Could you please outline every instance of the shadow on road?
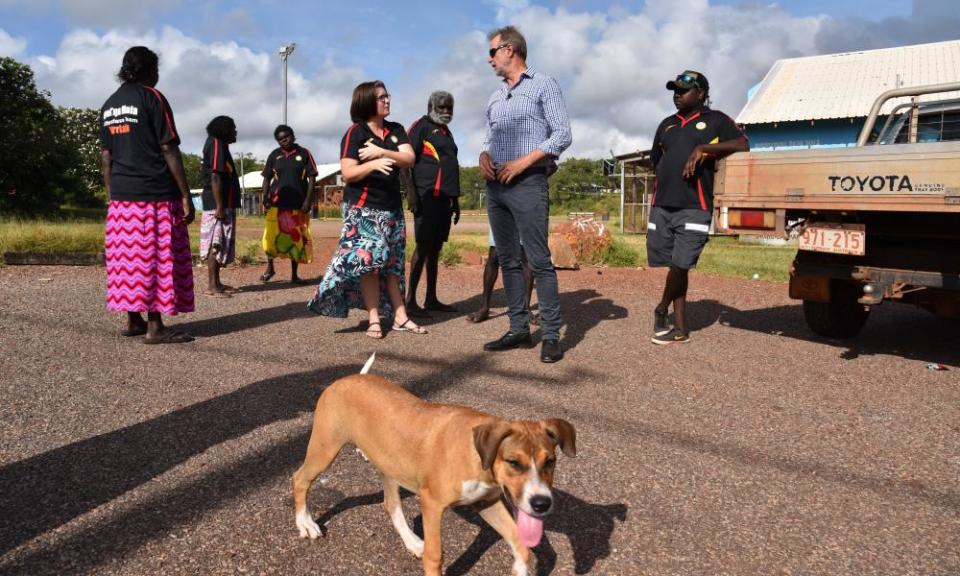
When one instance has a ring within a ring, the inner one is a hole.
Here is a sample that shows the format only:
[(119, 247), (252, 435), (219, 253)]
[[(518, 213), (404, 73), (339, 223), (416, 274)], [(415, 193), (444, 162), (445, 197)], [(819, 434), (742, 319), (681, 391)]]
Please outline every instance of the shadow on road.
[(0, 486), (4, 486), (0, 502), (5, 521), (0, 525), (0, 555), (31, 539), (98, 507), (159, 476), (211, 447), (241, 436), (271, 423), (292, 418), (313, 409), (318, 396), (324, 387), (338, 378), (357, 371), (357, 366), (338, 365), (325, 369), (273, 378), (251, 384), (231, 393), (204, 401), (125, 428), (76, 442), (0, 468)]
[[(557, 555), (551, 543), (551, 534), (562, 535), (569, 540), (573, 553), (576, 574), (585, 574), (591, 571), (598, 561), (609, 556), (611, 539), (617, 523), (626, 521), (627, 508), (626, 504), (592, 504), (561, 490), (554, 489), (553, 493), (556, 500), (556, 511), (545, 519), (543, 541), (532, 551), (537, 559), (537, 576), (549, 576), (556, 567)], [(500, 535), (483, 520), (471, 505), (452, 508), (453, 512), (468, 522), (479, 527), (480, 531), (467, 550), (451, 563), (445, 572), (445, 576), (462, 576), (468, 574), (485, 553), (501, 539)], [(326, 533), (325, 524), (339, 514), (360, 506), (383, 505), (383, 491), (375, 493), (343, 498), (316, 520), (325, 537)], [(418, 514), (411, 523), (414, 533), (423, 538), (422, 516)], [(409, 491), (401, 490), (401, 499), (413, 496)], [(384, 523), (388, 521), (384, 511)]]
[[(532, 550), (537, 559), (536, 566), (536, 576), (545, 576), (552, 574), (557, 562), (557, 554), (551, 543), (551, 534), (563, 535), (569, 540), (574, 555), (574, 574), (588, 574), (598, 561), (610, 555), (610, 541), (618, 519), (621, 523), (626, 520), (627, 508), (626, 504), (592, 504), (560, 490), (553, 490), (556, 501), (556, 512), (545, 519), (543, 541)], [(471, 507), (455, 508), (457, 514), (471, 523), (481, 527), (481, 531), (468, 549), (449, 566), (445, 576), (461, 576), (469, 573), (471, 569), (487, 551), (501, 538)]]
[(875, 307), (862, 332), (851, 339), (831, 339), (817, 335), (806, 325), (800, 304), (740, 311), (711, 299), (687, 302), (688, 321), (691, 331), (701, 330), (717, 322), (733, 328), (775, 335), (800, 340), (827, 344), (840, 350), (840, 358), (855, 359), (861, 356), (878, 355), (891, 355), (924, 362), (934, 362), (960, 368), (960, 333), (957, 322), (938, 318), (924, 311), (893, 303)]
[[(359, 364), (341, 364), (322, 369), (296, 373), (258, 381), (226, 394), (115, 431), (79, 441), (0, 467), (0, 510), (4, 516), (0, 528), (0, 557), (30, 540), (66, 524), (159, 477), (213, 447), (279, 421), (295, 418), (314, 409), (319, 394), (330, 382), (359, 370)], [(302, 461), (309, 435), (308, 431), (265, 448), (255, 454), (212, 469), (194, 480), (138, 498), (102, 522), (92, 523), (57, 541), (56, 546), (35, 546), (13, 560), (0, 560), (0, 574), (82, 573), (128, 553), (186, 523), (197, 521), (210, 511), (293, 472)], [(438, 367), (438, 372), (404, 382), (409, 390), (424, 399), (464, 380), (461, 376), (480, 372), (507, 380), (524, 376), (495, 369), (484, 354), (478, 354)], [(395, 367), (403, 365), (404, 358), (381, 352), (377, 359)], [(571, 381), (570, 375), (542, 380), (546, 384)], [(68, 557), (66, 551), (83, 551)]]
[(601, 322), (626, 318), (628, 314), (627, 309), (613, 303), (612, 299), (601, 297), (600, 293), (592, 289), (582, 289), (571, 292), (560, 293), (561, 309), (566, 327), (562, 340), (562, 344), (565, 350), (570, 350), (576, 347), (585, 337), (587, 333)]
[(272, 324), (300, 318), (312, 317), (313, 315), (307, 308), (305, 299), (277, 306), (234, 313), (207, 319), (184, 322), (176, 325), (177, 329), (184, 331), (196, 337), (211, 337), (249, 330)]

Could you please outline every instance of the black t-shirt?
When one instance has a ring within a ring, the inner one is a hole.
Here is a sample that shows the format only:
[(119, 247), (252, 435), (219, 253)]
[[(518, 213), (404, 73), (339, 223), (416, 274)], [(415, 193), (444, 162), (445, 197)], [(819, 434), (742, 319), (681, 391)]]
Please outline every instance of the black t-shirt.
[(458, 148), (448, 127), (434, 122), (428, 114), (415, 121), (409, 131), (410, 141), (416, 155), (416, 159), (413, 171), (414, 184), (420, 196), (441, 196), (456, 197), (460, 195), (460, 186), (458, 157)]
[(286, 151), (279, 147), (272, 151), (268, 157), (262, 173), (263, 177), (270, 182), (270, 202), (272, 206), (285, 209), (302, 209), (306, 196), (309, 180), (313, 178), (318, 174), (315, 162), (309, 150), (295, 143), (290, 150)]
[[(402, 208), (400, 188), (399, 170), (395, 167), (389, 176), (376, 170), (361, 181), (350, 183), (344, 189), (344, 202), (361, 207), (365, 206), (381, 210), (397, 210)], [(360, 162), (359, 151), (368, 140), (373, 140), (374, 145), (390, 151), (398, 151), (400, 145), (411, 143), (402, 124), (384, 120), (384, 133), (375, 136), (365, 121), (355, 124), (348, 129), (341, 143), (341, 158), (351, 158)]]
[(212, 188), (212, 172), (219, 173), (221, 180), (221, 197), (226, 209), (237, 208), (240, 203), (240, 191), (239, 178), (228, 145), (223, 141), (209, 135), (204, 146), (201, 173), (203, 185), (202, 199), (204, 211), (217, 210)]
[(173, 114), (165, 97), (157, 89), (135, 82), (125, 82), (104, 103), (100, 116), (100, 137), (102, 149), (109, 151), (111, 158), (110, 199), (124, 201), (160, 201), (181, 199), (181, 194), (162, 154), (161, 144), (173, 144), (179, 146), (180, 140), (175, 126)]
[(714, 177), (717, 163), (715, 157), (707, 156), (698, 164), (694, 178), (683, 179), (683, 168), (695, 146), (717, 143), (739, 138), (745, 135), (731, 118), (719, 111), (704, 108), (686, 119), (677, 114), (664, 119), (657, 129), (651, 151), (651, 158), (656, 170), (656, 186), (652, 205), (674, 208), (697, 208), (708, 211), (712, 210), (713, 201)]

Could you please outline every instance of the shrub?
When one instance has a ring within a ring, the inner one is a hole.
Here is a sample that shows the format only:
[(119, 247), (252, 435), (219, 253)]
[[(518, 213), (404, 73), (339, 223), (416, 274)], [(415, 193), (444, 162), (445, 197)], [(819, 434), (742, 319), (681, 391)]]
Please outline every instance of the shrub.
[(637, 267), (640, 263), (640, 254), (632, 247), (623, 241), (614, 239), (610, 245), (604, 257), (604, 264), (613, 267)]

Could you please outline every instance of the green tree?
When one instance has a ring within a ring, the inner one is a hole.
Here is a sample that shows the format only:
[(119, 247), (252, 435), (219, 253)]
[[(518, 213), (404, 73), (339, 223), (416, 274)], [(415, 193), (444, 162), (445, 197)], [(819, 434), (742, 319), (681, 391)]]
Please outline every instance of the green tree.
[(11, 58), (0, 58), (0, 160), (0, 211), (31, 214), (55, 212), (65, 195), (65, 185), (69, 185), (71, 179), (66, 175), (70, 162), (70, 155), (62, 141), (59, 115), (49, 100), (49, 92), (37, 90), (31, 68)]
[(251, 153), (240, 153), (233, 156), (240, 177), (247, 173), (254, 172), (261, 172), (266, 163), (258, 159)]
[(467, 210), (473, 210), (481, 208), (480, 199), (480, 194), (485, 192), (485, 182), (480, 173), (479, 166), (473, 166), (465, 167), (461, 166), (460, 171), (460, 183), (461, 195), (459, 200), (461, 208)]
[(550, 178), (549, 184), (552, 198), (552, 202), (562, 205), (564, 201), (572, 196), (592, 193), (596, 195), (608, 184), (602, 173), (602, 161), (598, 160), (571, 158), (559, 163), (557, 172)]
[(183, 164), (188, 183), (189, 189), (199, 189), (203, 187), (201, 170), (202, 166), (202, 157), (192, 153), (182, 152)]
[(72, 160), (68, 165), (64, 176), (72, 181), (69, 190), (71, 194), (63, 200), (76, 206), (102, 206), (107, 201), (100, 168), (99, 111), (94, 109), (69, 108), (59, 107), (58, 112), (61, 123), (60, 144), (72, 156)]

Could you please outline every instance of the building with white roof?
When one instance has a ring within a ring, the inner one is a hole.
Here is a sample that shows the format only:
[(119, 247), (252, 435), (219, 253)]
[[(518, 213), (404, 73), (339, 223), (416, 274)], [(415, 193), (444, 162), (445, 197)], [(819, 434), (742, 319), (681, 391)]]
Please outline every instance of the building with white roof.
[[(891, 89), (955, 82), (960, 81), (960, 40), (864, 51), (777, 60), (761, 83), (751, 90), (748, 101), (735, 120), (745, 128), (753, 150), (853, 146), (876, 97)], [(920, 111), (927, 116), (920, 135), (932, 139), (960, 139), (960, 91), (921, 95), (918, 101), (925, 107)], [(881, 116), (888, 114), (902, 104), (910, 102), (909, 97), (889, 100), (881, 109)]]

